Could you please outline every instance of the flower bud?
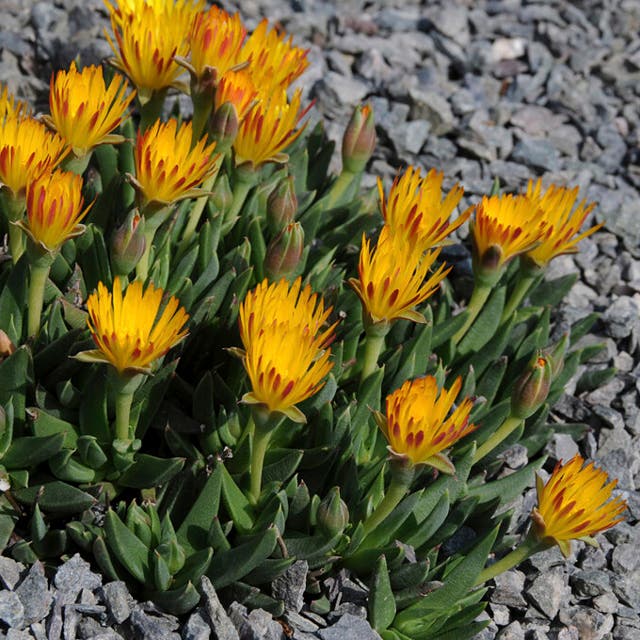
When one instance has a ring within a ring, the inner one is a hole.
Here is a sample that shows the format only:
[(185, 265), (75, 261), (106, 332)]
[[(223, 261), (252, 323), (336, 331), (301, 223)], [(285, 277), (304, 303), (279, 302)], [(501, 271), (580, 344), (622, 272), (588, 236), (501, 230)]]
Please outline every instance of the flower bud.
[(287, 225), (280, 233), (277, 237), (272, 240), (267, 249), (265, 260), (265, 272), (268, 278), (274, 281), (284, 278), (288, 278), (295, 274), (301, 259), (304, 247), (304, 232), (301, 226), (298, 222), (294, 222)]
[(267, 203), (267, 221), (269, 226), (273, 233), (279, 233), (285, 226), (294, 221), (297, 211), (298, 205), (293, 176), (289, 176), (280, 181), (269, 196)]
[(340, 496), (340, 492), (338, 487), (333, 487), (322, 501), (318, 507), (317, 516), (317, 522), (320, 529), (329, 537), (333, 537), (343, 532), (349, 521), (349, 512), (347, 506)]
[(210, 135), (212, 139), (216, 141), (216, 152), (223, 153), (230, 149), (237, 135), (239, 127), (239, 117), (235, 106), (230, 102), (226, 102), (215, 111), (210, 120)]
[(367, 104), (357, 106), (346, 128), (342, 144), (342, 154), (343, 170), (355, 174), (361, 173), (365, 168), (368, 161), (373, 153), (376, 143), (375, 123), (371, 106)]
[(474, 245), (472, 266), (475, 281), (479, 284), (493, 286), (498, 282), (504, 270), (503, 255), (502, 248), (498, 245), (490, 245), (480, 256)]
[(511, 396), (511, 415), (524, 420), (540, 408), (547, 398), (552, 380), (552, 366), (549, 358), (540, 351), (524, 372), (516, 382)]
[(128, 215), (123, 224), (114, 231), (111, 242), (111, 261), (114, 275), (127, 276), (137, 265), (145, 251), (146, 246), (145, 233), (145, 218), (140, 215), (138, 211), (134, 209)]
[(233, 193), (230, 186), (229, 179), (225, 173), (217, 178), (211, 198), (210, 199), (216, 211), (225, 212), (230, 209), (233, 201)]

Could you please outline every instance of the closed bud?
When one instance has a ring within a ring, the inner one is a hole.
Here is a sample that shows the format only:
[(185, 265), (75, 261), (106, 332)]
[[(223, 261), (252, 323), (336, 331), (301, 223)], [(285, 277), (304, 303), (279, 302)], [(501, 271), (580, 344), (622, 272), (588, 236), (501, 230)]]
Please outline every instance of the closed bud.
[(211, 198), (210, 199), (216, 211), (225, 212), (230, 209), (233, 199), (233, 193), (230, 186), (229, 179), (225, 173), (217, 178)]
[(210, 120), (210, 137), (216, 141), (216, 152), (225, 152), (230, 149), (237, 136), (239, 125), (239, 120), (237, 111), (234, 105), (230, 102), (226, 102), (219, 107), (213, 114)]
[(498, 245), (491, 245), (480, 255), (477, 251), (474, 244), (473, 257), (473, 269), (474, 277), (478, 284), (492, 286), (496, 284), (504, 271), (503, 254), (502, 248)]
[(294, 222), (287, 225), (280, 233), (277, 237), (273, 239), (267, 248), (265, 259), (265, 273), (270, 280), (278, 280), (282, 278), (289, 278), (295, 274), (301, 259), (304, 247), (304, 232), (301, 226), (298, 222)]
[(145, 232), (145, 219), (135, 208), (129, 214), (122, 225), (115, 230), (112, 236), (111, 247), (111, 259), (114, 275), (125, 277), (136, 267), (144, 252), (146, 247)]
[(347, 506), (340, 496), (340, 492), (338, 487), (333, 487), (319, 505), (317, 513), (317, 522), (320, 529), (329, 537), (333, 537), (343, 532), (349, 522), (349, 512)]
[(540, 351), (516, 382), (512, 393), (511, 404), (511, 415), (524, 420), (540, 408), (547, 398), (552, 380), (552, 366), (549, 358)]
[(298, 205), (293, 176), (289, 176), (280, 181), (269, 196), (267, 203), (267, 221), (269, 226), (273, 233), (279, 233), (285, 226), (294, 221), (297, 211)]
[(342, 152), (343, 170), (355, 174), (363, 172), (374, 151), (376, 143), (376, 135), (373, 111), (370, 105), (358, 105), (354, 111), (345, 131), (342, 144)]

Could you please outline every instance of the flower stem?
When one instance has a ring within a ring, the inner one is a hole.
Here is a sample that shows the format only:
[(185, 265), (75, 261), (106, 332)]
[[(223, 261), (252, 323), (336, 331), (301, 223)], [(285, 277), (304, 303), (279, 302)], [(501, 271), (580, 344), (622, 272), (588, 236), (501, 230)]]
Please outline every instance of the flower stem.
[(140, 100), (140, 119), (139, 128), (141, 133), (144, 133), (148, 127), (155, 123), (161, 116), (167, 89), (157, 91), (153, 91), (149, 97), (144, 103)]
[(482, 570), (473, 586), (479, 586), (498, 575), (511, 569), (533, 555), (548, 548), (548, 545), (541, 541), (537, 541), (531, 530), (519, 547), (518, 547), (499, 560)]
[(411, 463), (391, 460), (391, 481), (383, 499), (378, 505), (371, 515), (366, 519), (363, 525), (363, 536), (365, 537), (381, 524), (399, 503), (406, 494), (410, 487), (415, 475), (415, 468)]
[(14, 224), (9, 224), (9, 248), (13, 264), (16, 264), (26, 249), (26, 240), (25, 235), (21, 228)]
[(255, 423), (253, 435), (250, 470), (250, 499), (253, 504), (257, 504), (261, 493), (264, 459), (266, 452), (272, 433), (272, 429), (266, 429)]
[(145, 227), (144, 233), (145, 243), (145, 247), (144, 252), (136, 266), (136, 279), (146, 282), (149, 272), (151, 251), (156, 230), (154, 226), (150, 225)]
[(504, 308), (500, 321), (500, 326), (509, 320), (523, 300), (537, 277), (530, 275), (525, 275), (519, 278), (515, 288)]
[(360, 176), (344, 169), (333, 184), (330, 190), (327, 198), (326, 205), (328, 208), (332, 208), (338, 205), (343, 204), (342, 200), (349, 188), (353, 183), (355, 179)]
[(226, 220), (233, 220), (240, 212), (249, 192), (253, 185), (253, 181), (240, 180), (234, 184), (233, 193), (233, 199), (230, 207), (225, 216)]
[(492, 290), (492, 287), (484, 284), (476, 284), (473, 291), (472, 295), (466, 310), (468, 317), (464, 324), (461, 328), (453, 337), (454, 344), (458, 344), (467, 332), (479, 314), (488, 298)]
[(45, 265), (37, 264), (31, 264), (30, 271), (29, 297), (28, 310), (28, 333), (29, 337), (37, 337), (40, 329), (41, 317), (43, 307), (45, 287), (50, 270), (50, 264)]
[(130, 415), (134, 392), (122, 389), (121, 391), (116, 392), (115, 403), (115, 438), (121, 440), (130, 440)]
[(378, 369), (378, 359), (384, 347), (385, 342), (385, 338), (391, 327), (390, 323), (386, 322), (373, 323), (368, 325), (365, 319), (366, 333), (363, 362), (360, 379), (360, 385), (372, 374)]
[(501, 425), (477, 450), (472, 463), (475, 464), (487, 455), (493, 450), (502, 442), (524, 421), (520, 418), (510, 414)]

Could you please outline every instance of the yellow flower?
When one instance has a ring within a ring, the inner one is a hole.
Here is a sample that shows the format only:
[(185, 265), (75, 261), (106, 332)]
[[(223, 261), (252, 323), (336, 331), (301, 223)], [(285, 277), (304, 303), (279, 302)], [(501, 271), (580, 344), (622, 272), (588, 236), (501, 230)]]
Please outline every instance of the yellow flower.
[(136, 174), (134, 184), (147, 203), (151, 202), (168, 204), (195, 195), (193, 189), (214, 172), (217, 158), (214, 154), (215, 143), (207, 145), (206, 137), (202, 139), (191, 149), (192, 131), (191, 123), (182, 124), (179, 128), (176, 119), (171, 119), (164, 123), (158, 121), (143, 133), (138, 133), (134, 156)]
[(485, 195), (475, 209), (475, 218), (470, 225), (474, 241), (474, 268), (476, 275), (481, 277), (486, 274), (491, 277), (499, 275), (503, 266), (511, 259), (534, 248), (538, 243), (544, 231), (544, 222), (539, 220), (537, 202), (524, 195), (495, 195), (489, 197)]
[(249, 162), (256, 166), (271, 161), (281, 162), (286, 160), (286, 156), (281, 152), (297, 138), (305, 127), (295, 130), (295, 128), (308, 109), (300, 112), (301, 91), (297, 90), (289, 103), (285, 90), (276, 90), (269, 98), (260, 102), (252, 108), (241, 123), (233, 145), (236, 155), (236, 164)]
[(110, 135), (113, 130), (118, 127), (135, 93), (131, 93), (127, 97), (127, 83), (119, 74), (115, 75), (108, 88), (105, 85), (102, 67), (90, 66), (78, 71), (73, 61), (68, 71), (60, 71), (51, 79), (49, 100), (51, 115), (46, 121), (65, 139), (66, 144), (72, 148), (75, 155), (81, 157), (100, 144), (118, 142), (122, 141), (121, 136)]
[(370, 250), (370, 243), (363, 234), (362, 245), (359, 261), (359, 279), (350, 279), (350, 283), (360, 298), (369, 322), (373, 323), (390, 322), (396, 319), (403, 318), (424, 323), (424, 316), (413, 309), (437, 291), (440, 283), (449, 271), (443, 263), (433, 275), (428, 275), (440, 252), (439, 248), (425, 253), (420, 246), (409, 243), (406, 237), (394, 233), (385, 225), (382, 230), (375, 248)]
[(195, 20), (191, 40), (191, 56), (190, 61), (198, 78), (205, 75), (208, 67), (215, 71), (215, 76), (219, 77), (242, 62), (246, 61), (246, 56), (241, 56), (241, 50), (246, 34), (246, 29), (237, 13), (232, 16), (222, 9), (214, 5), (206, 12), (200, 13)]
[(538, 540), (557, 544), (565, 557), (569, 556), (571, 552), (570, 540), (581, 539), (593, 544), (592, 536), (613, 526), (625, 518), (620, 516), (628, 506), (621, 497), (612, 498), (612, 492), (617, 484), (617, 480), (608, 481), (607, 473), (594, 467), (593, 461), (584, 467), (585, 460), (579, 455), (575, 455), (565, 466), (559, 460), (546, 484), (538, 475), (536, 481), (538, 507), (533, 509), (532, 516), (534, 532)]
[(562, 254), (578, 252), (576, 246), (579, 241), (593, 233), (600, 228), (602, 224), (597, 225), (579, 235), (576, 236), (585, 220), (595, 206), (595, 202), (587, 205), (584, 199), (574, 208), (579, 192), (578, 186), (572, 189), (551, 185), (543, 194), (540, 178), (537, 182), (529, 181), (526, 195), (538, 204), (538, 219), (545, 224), (545, 231), (540, 240), (540, 244), (527, 252), (526, 256), (530, 259), (539, 267), (544, 267), (555, 257)]
[(55, 167), (61, 159), (65, 148), (64, 140), (59, 136), (47, 130), (45, 125), (31, 117), (24, 117), (19, 113), (15, 113), (6, 117), (5, 121), (0, 123), (0, 180), (1, 186), (8, 187), (13, 197), (22, 197), (28, 181)]
[(0, 85), (0, 126), (7, 117), (14, 115), (23, 116), (30, 116), (31, 110), (26, 102), (17, 100), (14, 95), (10, 93), (8, 87)]
[(285, 89), (297, 78), (302, 74), (309, 64), (307, 57), (308, 50), (302, 49), (293, 45), (291, 36), (287, 41), (285, 33), (279, 33), (276, 28), (268, 29), (268, 21), (263, 19), (245, 43), (242, 52), (242, 57), (249, 60), (249, 69), (253, 76), (255, 84), (264, 92), (268, 93), (277, 88)]
[(236, 71), (228, 71), (221, 77), (215, 93), (215, 109), (230, 101), (234, 106), (240, 122), (243, 120), (251, 108), (255, 105), (258, 98), (258, 91), (247, 68)]
[(100, 282), (97, 289), (87, 300), (88, 317), (87, 324), (98, 349), (82, 352), (76, 356), (79, 360), (111, 364), (119, 374), (130, 373), (149, 373), (152, 362), (161, 357), (187, 335), (186, 325), (189, 316), (176, 298), (172, 296), (161, 311), (164, 292), (150, 283), (144, 292), (142, 281), (136, 281), (129, 285), (123, 295), (120, 279), (116, 276), (113, 286), (113, 294), (109, 292), (104, 284)]
[(309, 285), (303, 288), (300, 277), (291, 285), (284, 279), (270, 285), (266, 279), (247, 295), (240, 307), (239, 314), (240, 336), (244, 345), (243, 362), (252, 386), (252, 391), (244, 395), (243, 402), (265, 405), (269, 412), (279, 412), (298, 422), (306, 422), (304, 414), (295, 406), (318, 391), (324, 384), (324, 379), (334, 364), (329, 360), (331, 353), (330, 344), (334, 338), (335, 324), (323, 329), (332, 308), (325, 309), (323, 300), (313, 293)]
[(386, 416), (378, 412), (373, 413), (377, 423), (388, 442), (388, 449), (392, 457), (409, 460), (413, 465), (428, 464), (446, 473), (454, 473), (455, 469), (450, 461), (442, 452), (468, 434), (476, 429), (476, 425), (469, 423), (469, 415), (474, 403), (470, 398), (466, 398), (454, 408), (454, 402), (462, 387), (462, 381), (459, 376), (450, 389), (439, 390), (435, 377), (428, 375), (414, 380), (408, 380), (398, 389), (386, 397)]
[(184, 69), (175, 62), (174, 56), (185, 57), (189, 51), (189, 39), (195, 18), (204, 6), (204, 0), (140, 0), (119, 0), (114, 7), (108, 0), (104, 0), (109, 10), (115, 42), (107, 35), (107, 39), (115, 55), (114, 64), (130, 78), (137, 88), (141, 102), (148, 100), (153, 92), (163, 90), (174, 85)]
[(383, 217), (387, 225), (396, 233), (402, 233), (425, 249), (429, 249), (445, 243), (447, 236), (465, 222), (471, 214), (472, 208), (468, 209), (454, 221), (450, 221), (453, 210), (458, 206), (464, 191), (457, 183), (443, 199), (442, 192), (443, 173), (432, 169), (423, 178), (419, 167), (409, 166), (402, 175), (396, 176), (387, 198), (385, 199), (382, 179), (377, 179)]
[(67, 240), (83, 233), (85, 226), (79, 223), (87, 213), (91, 205), (83, 210), (82, 177), (72, 172), (57, 170), (51, 173), (45, 173), (28, 184), (26, 196), (27, 219), (18, 223), (35, 243), (49, 252), (54, 252)]

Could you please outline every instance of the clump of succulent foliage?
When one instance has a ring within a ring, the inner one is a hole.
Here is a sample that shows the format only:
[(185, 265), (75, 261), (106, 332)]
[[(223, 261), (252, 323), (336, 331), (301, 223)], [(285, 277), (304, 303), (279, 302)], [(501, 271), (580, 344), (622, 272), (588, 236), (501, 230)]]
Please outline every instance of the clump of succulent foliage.
[[(124, 579), (134, 592), (173, 613), (187, 613), (197, 604), (199, 579), (206, 574), (223, 597), (283, 614), (283, 603), (270, 595), (269, 584), (298, 559), (309, 563), (306, 598), (317, 612), (330, 605), (322, 580), (345, 566), (369, 583), (369, 620), (385, 639), (467, 638), (479, 630), (486, 580), (555, 543), (568, 555), (571, 539), (586, 539), (618, 522), (626, 506), (604, 474), (578, 457), (555, 468), (547, 485), (538, 478), (538, 501), (526, 536), (509, 535), (510, 503), (532, 483), (545, 462), (544, 446), (555, 432), (581, 437), (586, 425), (550, 422), (549, 409), (594, 347), (575, 348), (594, 320), (590, 315), (552, 342), (552, 309), (573, 284), (573, 275), (545, 282), (544, 267), (558, 254), (574, 252), (592, 205), (577, 201), (577, 190), (532, 181), (524, 194), (489, 193), (468, 210), (456, 213), (464, 190), (443, 191), (443, 174), (408, 166), (372, 193), (362, 192), (359, 183), (376, 143), (374, 115), (367, 104), (357, 108), (343, 136), (341, 174), (328, 173), (333, 149), (320, 124), (312, 128), (295, 81), (307, 66), (306, 52), (264, 21), (249, 35), (239, 17), (191, 0), (131, 0), (107, 4), (111, 17), (112, 66), (63, 69), (51, 78), (49, 115), (37, 115), (5, 90), (0, 95), (1, 232), (8, 238), (0, 270), (0, 549), (22, 562), (57, 561), (78, 549), (110, 579)], [(468, 222), (473, 254), (473, 294), (465, 304), (459, 279), (442, 258), (453, 231)], [(193, 101), (193, 119), (165, 113), (167, 93), (186, 91)], [(504, 475), (502, 453), (516, 442), (526, 447), (529, 465)], [(464, 525), (476, 535), (471, 543), (448, 556), (443, 546)]]

